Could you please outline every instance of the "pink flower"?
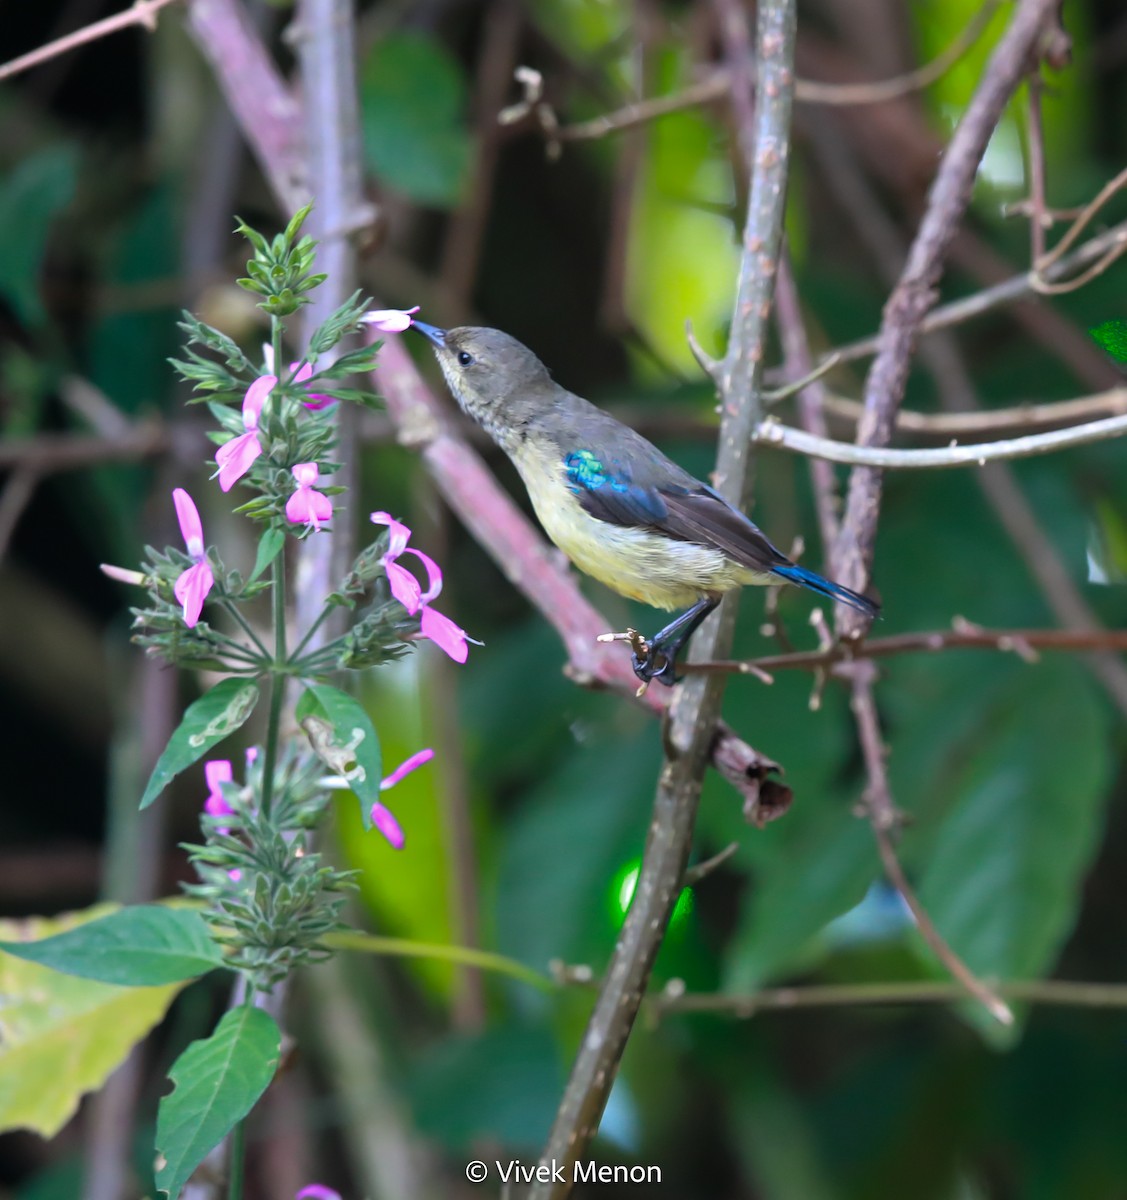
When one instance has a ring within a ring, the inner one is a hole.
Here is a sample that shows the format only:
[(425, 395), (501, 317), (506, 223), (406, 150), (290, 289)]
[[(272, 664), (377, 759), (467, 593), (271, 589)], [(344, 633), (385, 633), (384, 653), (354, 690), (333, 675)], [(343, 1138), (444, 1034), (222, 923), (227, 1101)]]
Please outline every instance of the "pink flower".
[(296, 1195), (295, 1200), (343, 1200), (338, 1192), (324, 1185), (315, 1183), (303, 1187)]
[(316, 463), (296, 464), (292, 469), (292, 474), (297, 484), (295, 490), (287, 502), (285, 510), (287, 519), (294, 523), (305, 523), (319, 532), (323, 523), (331, 520), (333, 513), (332, 504), (328, 497), (313, 489), (319, 478), (319, 470)]
[[(384, 805), (377, 801), (371, 808), (372, 822), (393, 848), (398, 850), (404, 847), (405, 837), (401, 828), (391, 811)], [(390, 774), (381, 781), (380, 787), (382, 791), (392, 788), (408, 775), (435, 757), (433, 749), (427, 748), (417, 752), (406, 760)]]
[[(370, 514), (371, 522), (389, 527), (389, 547), (381, 562), (385, 569), (392, 595), (413, 615), (421, 610), (420, 635), (436, 644), (456, 662), (464, 663), (468, 656), (468, 635), (450, 619), (428, 606), (442, 591), (442, 572), (436, 563), (426, 554), (406, 545), (412, 533), (408, 527), (383, 511)], [(412, 574), (396, 561), (405, 554), (410, 554), (419, 559), (427, 573), (428, 586), (425, 592)]]
[[(205, 776), (209, 792), (204, 808), (209, 815), (219, 817), (230, 815), (234, 811), (223, 795), (222, 784), (233, 782), (232, 764), (227, 760), (210, 760), (205, 763)], [(220, 831), (226, 833), (226, 828)]]
[(383, 332), (404, 332), (413, 324), (412, 315), (420, 310), (418, 305), (406, 310), (372, 310), (360, 318), (360, 324), (366, 325)]
[(242, 415), (245, 432), (237, 436), (218, 448), (215, 456), (220, 487), (225, 493), (245, 474), (262, 451), (257, 435), (258, 423), (264, 401), (277, 383), (277, 378), (270, 373), (256, 379), (248, 388), (244, 397)]
[[(334, 397), (307, 391), (308, 399), (302, 402), (305, 407), (312, 411), (323, 409), (334, 401)], [(310, 364), (304, 363), (297, 370), (292, 382), (303, 383), (313, 375), (313, 369)], [(292, 370), (299, 365), (294, 363), (289, 365)]]
[(180, 529), (185, 542), (189, 557), (193, 559), (194, 565), (182, 572), (175, 582), (173, 589), (175, 598), (182, 604), (185, 623), (191, 629), (198, 621), (206, 597), (214, 585), (214, 577), (212, 569), (206, 558), (201, 522), (196, 506), (185, 489), (176, 488), (172, 493)]

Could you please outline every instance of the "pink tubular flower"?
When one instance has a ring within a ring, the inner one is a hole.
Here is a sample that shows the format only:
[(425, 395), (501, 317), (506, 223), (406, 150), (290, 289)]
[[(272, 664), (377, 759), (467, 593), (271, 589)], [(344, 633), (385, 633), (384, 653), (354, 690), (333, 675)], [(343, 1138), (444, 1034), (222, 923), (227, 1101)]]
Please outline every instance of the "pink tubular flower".
[[(393, 814), (386, 806), (377, 801), (371, 808), (372, 822), (393, 848), (399, 850), (405, 846), (405, 835)], [(434, 757), (434, 749), (427, 748), (416, 752), (380, 782), (381, 791), (392, 788), (408, 775), (429, 761)]]
[(196, 506), (185, 489), (177, 488), (172, 492), (179, 525), (189, 557), (193, 559), (194, 565), (182, 572), (175, 582), (173, 589), (175, 598), (183, 607), (183, 614), (186, 625), (191, 629), (198, 621), (206, 597), (214, 585), (214, 577), (212, 569), (206, 558), (201, 522)]
[(287, 502), (285, 510), (287, 519), (294, 523), (306, 523), (319, 532), (323, 524), (331, 520), (333, 512), (332, 504), (328, 497), (313, 489), (319, 478), (319, 470), (316, 463), (296, 464), (291, 471), (297, 485), (294, 492)]
[[(312, 365), (308, 363), (290, 362), (289, 371), (294, 372), (292, 383), (302, 384), (314, 374)], [(332, 397), (316, 393), (307, 393), (307, 399), (302, 402), (305, 407), (310, 410), (319, 410), (334, 402)], [(263, 347), (263, 356), (267, 373), (274, 373), (274, 356), (273, 347), (266, 343)]]
[[(370, 519), (374, 524), (389, 526), (389, 547), (381, 562), (385, 569), (392, 595), (413, 615), (421, 611), (420, 624), (420, 635), (436, 644), (456, 662), (464, 663), (468, 656), (468, 635), (449, 618), (430, 607), (430, 602), (439, 595), (442, 589), (442, 572), (436, 563), (426, 554), (406, 545), (412, 533), (408, 527), (385, 512), (370, 513)], [(405, 554), (411, 554), (421, 562), (427, 574), (428, 586), (425, 593), (413, 575), (396, 561)]]
[(413, 314), (419, 312), (419, 306), (417, 305), (407, 310), (372, 310), (360, 318), (360, 324), (367, 325), (382, 332), (392, 332), (397, 333), (406, 331), (413, 324)]
[(209, 792), (204, 808), (209, 815), (219, 817), (230, 815), (234, 811), (223, 795), (221, 784), (233, 782), (232, 764), (227, 760), (208, 760), (205, 764), (205, 776)]
[(295, 1200), (343, 1200), (338, 1192), (322, 1184), (313, 1183), (304, 1187), (296, 1194)]
[(218, 469), (217, 473), (221, 489), (226, 492), (245, 474), (262, 451), (257, 434), (258, 423), (264, 401), (277, 383), (277, 378), (270, 373), (259, 377), (249, 386), (245, 394), (242, 411), (244, 433), (235, 437), (217, 449), (215, 459)]

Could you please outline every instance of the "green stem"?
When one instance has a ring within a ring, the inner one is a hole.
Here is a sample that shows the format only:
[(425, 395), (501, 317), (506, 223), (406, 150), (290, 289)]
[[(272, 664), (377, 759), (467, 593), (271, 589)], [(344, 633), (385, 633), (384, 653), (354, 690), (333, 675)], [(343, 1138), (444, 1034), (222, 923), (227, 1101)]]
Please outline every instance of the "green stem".
[(243, 630), (259, 650), (264, 659), (269, 660), (269, 652), (250, 625), (238, 610), (237, 606), (227, 599), (222, 602), (222, 607)]
[(266, 735), (262, 787), (262, 812), (265, 817), (269, 817), (272, 803), (279, 737), (282, 705), (286, 680), (286, 610), (284, 554), (279, 554), (272, 564), (272, 589), (275, 650), (271, 676), (271, 694)]
[(329, 606), (325, 606), (311, 625), (291, 654), (291, 666), (296, 666), (299, 660), (299, 656), (326, 618), (331, 610)]
[(284, 378), (283, 343), (283, 323), (279, 318), (271, 316), (272, 330), (272, 341), (274, 364), (274, 376), (280, 380)]
[[(245, 1133), (246, 1117), (235, 1124), (230, 1136), (228, 1166), (228, 1187), (227, 1194), (228, 1200), (242, 1200), (245, 1169)], [(245, 977), (245, 997), (242, 1004), (253, 1007), (255, 998), (255, 989), (249, 977)]]
[(342, 638), (337, 638), (300, 659), (295, 661), (291, 661), (290, 666), (293, 673), (302, 676), (312, 676), (333, 671), (337, 666), (337, 656), (346, 639)]

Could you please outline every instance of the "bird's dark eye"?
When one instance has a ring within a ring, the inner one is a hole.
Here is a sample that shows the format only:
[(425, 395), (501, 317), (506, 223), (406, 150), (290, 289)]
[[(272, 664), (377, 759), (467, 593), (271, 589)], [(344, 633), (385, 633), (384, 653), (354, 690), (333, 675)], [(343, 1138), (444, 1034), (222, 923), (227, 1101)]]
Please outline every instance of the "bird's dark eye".
[(457, 354), (457, 360), (459, 365), (463, 367), (468, 367), (474, 363), (474, 357), (469, 353), (463, 350)]

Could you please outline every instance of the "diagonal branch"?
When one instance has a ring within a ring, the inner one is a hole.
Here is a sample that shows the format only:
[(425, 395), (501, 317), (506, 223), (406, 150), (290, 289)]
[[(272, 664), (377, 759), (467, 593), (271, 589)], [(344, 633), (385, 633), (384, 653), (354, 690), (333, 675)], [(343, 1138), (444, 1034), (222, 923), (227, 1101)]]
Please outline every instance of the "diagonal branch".
[[(563, 1177), (571, 1176), (570, 1165), (582, 1157), (599, 1124), (682, 882), (690, 851), (704, 768), (716, 735), (722, 691), (717, 677), (693, 676), (676, 689), (667, 732), (667, 747), (635, 894), (601, 986), (540, 1163), (563, 1164)], [(714, 485), (729, 501), (742, 506), (750, 489), (750, 437), (762, 414), (761, 376), (774, 283), (781, 252), (793, 93), (796, 8), (794, 0), (760, 0), (756, 44), (758, 86), (754, 113), (739, 100), (734, 110), (755, 124), (742, 130), (741, 143), (749, 157), (752, 179), (730, 343), (724, 359), (714, 367), (723, 413)], [(749, 40), (741, 0), (720, 0), (717, 9), (735, 91), (740, 98), (750, 82)], [(692, 656), (698, 660), (722, 656), (730, 645), (736, 607), (729, 598), (695, 635)], [(533, 1200), (557, 1200), (571, 1189), (566, 1183), (537, 1185), (531, 1192)]]

